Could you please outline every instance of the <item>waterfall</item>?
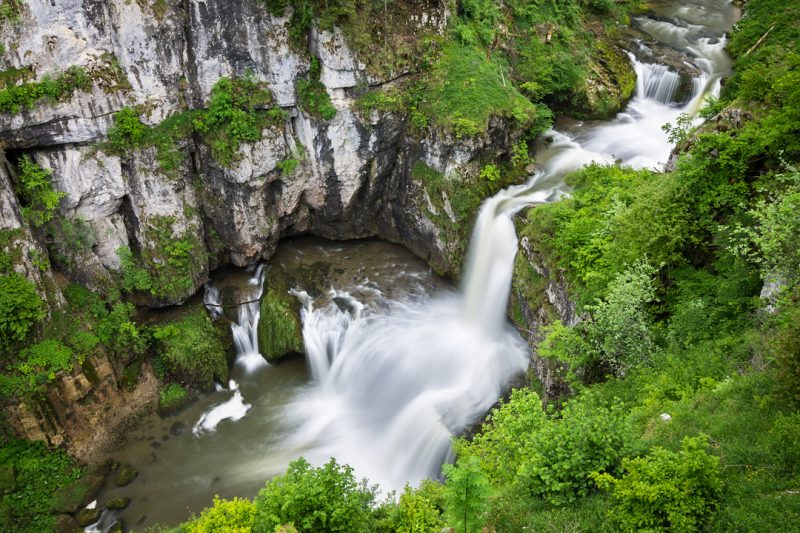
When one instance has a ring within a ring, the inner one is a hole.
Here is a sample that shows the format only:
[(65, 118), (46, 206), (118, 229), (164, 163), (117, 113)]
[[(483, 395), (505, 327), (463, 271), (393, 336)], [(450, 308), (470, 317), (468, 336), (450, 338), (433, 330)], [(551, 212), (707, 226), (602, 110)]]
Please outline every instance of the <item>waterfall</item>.
[(230, 324), (237, 355), (234, 363), (243, 367), (247, 372), (251, 372), (268, 364), (258, 350), (258, 336), (257, 332), (260, 313), (260, 299), (263, 291), (264, 275), (264, 263), (256, 265), (253, 276), (249, 280), (249, 287), (245, 290), (239, 291), (239, 297), (242, 301), (237, 308), (237, 322)]
[(207, 282), (204, 286), (204, 290), (203, 303), (211, 316), (212, 320), (220, 317), (223, 313), (220, 296), (218, 288)]

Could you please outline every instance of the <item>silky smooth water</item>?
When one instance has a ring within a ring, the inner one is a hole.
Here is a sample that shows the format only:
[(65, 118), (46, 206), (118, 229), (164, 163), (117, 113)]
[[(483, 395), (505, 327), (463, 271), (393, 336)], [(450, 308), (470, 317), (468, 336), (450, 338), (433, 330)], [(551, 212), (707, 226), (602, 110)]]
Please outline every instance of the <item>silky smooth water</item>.
[[(141, 528), (154, 523), (175, 524), (208, 505), (215, 493), (222, 497), (253, 496), (266, 480), (284, 470), (289, 461), (302, 455), (316, 465), (335, 457), (387, 491), (437, 474), (450, 452), (450, 440), (483, 415), (528, 363), (527, 347), (506, 321), (505, 314), (517, 244), (512, 216), (525, 206), (554, 200), (566, 192), (563, 175), (589, 163), (618, 161), (634, 167), (660, 169), (673, 149), (662, 125), (675, 122), (681, 113), (694, 114), (707, 94), (713, 94), (732, 65), (724, 52), (725, 35), (737, 13), (726, 0), (694, 0), (690, 2), (657, 2), (657, 18), (640, 17), (636, 23), (653, 37), (686, 52), (698, 73), (691, 99), (686, 104), (674, 101), (679, 78), (663, 66), (633, 61), (638, 77), (636, 94), (623, 113), (608, 122), (564, 122), (547, 134), (536, 156), (538, 170), (528, 183), (506, 189), (484, 202), (474, 228), (462, 287), (458, 292), (430, 272), (426, 265), (398, 246), (376, 241), (331, 243), (307, 238), (284, 243), (271, 263), (298, 270), (325, 264), (325, 283), (293, 286), (292, 293), (301, 303), (306, 358), (293, 358), (278, 366), (269, 366), (257, 352), (258, 306), (252, 302), (239, 306), (232, 330), (238, 353), (230, 384), (199, 400), (179, 415), (162, 420), (155, 415), (146, 419), (115, 457), (134, 464), (142, 473), (129, 487), (106, 489), (100, 501), (124, 495), (134, 499), (130, 507), (119, 514), (105, 513), (103, 524), (121, 513), (129, 527)], [(240, 302), (259, 297), (263, 289), (263, 266), (212, 281), (203, 301), (216, 316), (227, 295)]]

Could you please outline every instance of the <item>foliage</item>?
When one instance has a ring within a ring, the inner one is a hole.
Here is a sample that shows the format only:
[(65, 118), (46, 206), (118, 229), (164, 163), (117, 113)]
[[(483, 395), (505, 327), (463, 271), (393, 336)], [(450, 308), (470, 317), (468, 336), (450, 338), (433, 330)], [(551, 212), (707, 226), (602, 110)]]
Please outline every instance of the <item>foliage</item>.
[(48, 382), (55, 380), (56, 374), (61, 371), (72, 372), (75, 362), (82, 363), (82, 360), (76, 360), (75, 354), (72, 349), (66, 346), (57, 340), (47, 339), (21, 350), (19, 354), (19, 361), (15, 366), (21, 377), (21, 382), (19, 386), (24, 388), (21, 392), (35, 391)]
[(0, 493), (0, 530), (24, 533), (38, 533), (42, 531), (52, 531), (55, 516), (50, 514), (50, 501), (54, 492), (78, 479), (82, 472), (63, 449), (48, 450), (44, 443), (12, 439), (1, 444), (0, 449), (0, 465), (12, 466), (15, 474), (15, 489), (7, 494)]
[(195, 133), (201, 134), (210, 147), (214, 158), (223, 166), (232, 166), (237, 162), (239, 149), (242, 143), (255, 142), (261, 139), (262, 130), (269, 125), (283, 123), (286, 113), (279, 109), (266, 109), (273, 104), (272, 95), (263, 82), (256, 81), (251, 72), (240, 77), (220, 78), (212, 87), (207, 110), (193, 110), (176, 113), (155, 126), (149, 127), (142, 123), (138, 110), (126, 108), (114, 114), (114, 126), (108, 131), (108, 140), (104, 148), (113, 153), (126, 153), (134, 149), (155, 148), (160, 168), (168, 174), (174, 173), (184, 161), (179, 142)]
[(719, 458), (706, 453), (707, 441), (705, 437), (685, 438), (679, 452), (672, 452), (660, 447), (653, 448), (648, 456), (623, 460), (624, 475), (618, 479), (606, 473), (594, 476), (600, 486), (612, 488), (615, 505), (609, 516), (624, 531), (659, 530), (676, 530), (689, 532), (702, 530), (714, 512), (722, 493), (722, 482), (719, 471)]
[(54, 191), (50, 179), (53, 170), (42, 168), (26, 155), (19, 160), (19, 168), (17, 193), (22, 201), (23, 205), (21, 211), (25, 219), (33, 226), (38, 228), (49, 222), (52, 218), (60, 203), (60, 199), (64, 197), (65, 193)]
[(628, 451), (632, 442), (632, 429), (627, 422), (621, 405), (615, 404), (609, 407), (593, 403), (590, 398), (569, 402), (561, 413), (544, 413), (539, 396), (530, 389), (514, 390), (509, 401), (493, 411), (488, 418), (491, 423), (469, 443), (461, 440), (457, 448), (459, 459), (473, 457), (477, 458), (493, 484), (500, 486), (517, 484), (529, 494), (543, 498), (553, 504), (562, 504), (588, 494), (593, 485), (590, 476), (592, 472), (613, 470)]
[(288, 354), (303, 352), (303, 340), (297, 303), (292, 296), (288, 294), (287, 287), (269, 285), (260, 302), (260, 317), (258, 327), (259, 350), (268, 361), (275, 361)]
[(117, 302), (112, 307), (110, 311), (102, 315), (97, 325), (96, 334), (105, 347), (109, 354), (121, 360), (126, 361), (143, 354), (148, 348), (149, 340), (139, 327), (134, 320), (135, 309), (132, 303)]
[(337, 111), (332, 103), (324, 85), (320, 81), (320, 77), (321, 67), (319, 61), (316, 57), (312, 57), (307, 78), (303, 79), (298, 79), (296, 83), (297, 96), (299, 105), (311, 115), (324, 120), (330, 120), (334, 118)]
[(3, 352), (15, 344), (24, 340), (33, 326), (45, 317), (45, 312), (42, 305), (42, 301), (36, 289), (35, 285), (24, 276), (15, 272), (0, 275), (0, 343), (3, 347)]
[(218, 532), (247, 533), (251, 531), (255, 516), (255, 504), (247, 499), (236, 498), (229, 500), (222, 500), (215, 495), (213, 506), (202, 511), (200, 517), (183, 525), (181, 531), (187, 533), (214, 533)]
[(447, 464), (443, 466), (443, 472), (446, 478), (444, 491), (445, 507), (445, 517), (448, 523), (459, 533), (471, 533), (480, 531), (485, 523), (485, 517), (487, 509), (487, 500), (490, 490), (489, 480), (481, 470), (479, 461), (473, 456), (454, 465)]
[(289, 464), (286, 473), (269, 481), (255, 499), (256, 513), (253, 529), (256, 533), (270, 533), (283, 524), (293, 524), (299, 533), (320, 531), (333, 532), (371, 532), (372, 515), (371, 506), (375, 499), (375, 489), (367, 486), (365, 481), (357, 482), (350, 466), (340, 465), (333, 459), (321, 467), (315, 468), (302, 458)]
[(415, 489), (407, 485), (400, 496), (392, 529), (398, 533), (424, 533), (432, 531), (439, 531), (445, 526), (442, 515), (445, 502), (444, 486), (436, 482), (427, 479), (422, 481), (419, 487)]
[(117, 252), (120, 259), (120, 285), (125, 291), (132, 292), (137, 291), (146, 292), (155, 298), (163, 300), (178, 299), (185, 296), (194, 289), (194, 278), (197, 267), (202, 269), (206, 261), (204, 246), (190, 229), (176, 235), (173, 229), (175, 218), (157, 216), (150, 219), (145, 234), (146, 246), (142, 248), (136, 257), (128, 247), (120, 247)]
[(500, 171), (495, 164), (486, 164), (481, 170), (479, 174), (480, 178), (484, 179), (488, 181), (492, 182), (496, 181), (500, 179)]
[(207, 390), (212, 389), (214, 379), (224, 383), (228, 375), (227, 357), (218, 332), (205, 312), (200, 310), (178, 321), (155, 327), (153, 333), (159, 351), (165, 359), (171, 372), (181, 376)]
[[(189, 393), (184, 387), (176, 383), (171, 383), (163, 387), (159, 392), (159, 398), (158, 407), (159, 413), (165, 413), (173, 411), (186, 403), (189, 398)], [(216, 506), (216, 499), (215, 501), (215, 508)]]
[(82, 67), (72, 66), (65, 71), (59, 74), (54, 78), (50, 76), (44, 76), (40, 81), (8, 86), (0, 90), (0, 113), (18, 113), (24, 109), (30, 109), (39, 103), (45, 100), (52, 102), (66, 101), (72, 97), (74, 91), (78, 90), (86, 92), (90, 91), (92, 87), (92, 78)]

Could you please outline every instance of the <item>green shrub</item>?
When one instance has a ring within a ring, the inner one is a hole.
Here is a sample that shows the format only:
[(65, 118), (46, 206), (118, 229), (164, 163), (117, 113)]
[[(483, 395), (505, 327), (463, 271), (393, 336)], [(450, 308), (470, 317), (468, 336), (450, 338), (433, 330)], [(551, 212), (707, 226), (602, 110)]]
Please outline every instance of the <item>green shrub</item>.
[(225, 383), (228, 375), (227, 357), (218, 332), (207, 315), (202, 309), (178, 321), (155, 327), (153, 335), (160, 353), (166, 361), (170, 371), (207, 390), (212, 390), (214, 379)]
[(490, 182), (494, 182), (500, 179), (501, 175), (499, 170), (496, 165), (492, 164), (486, 164), (481, 170), (479, 174), (480, 178), (484, 179)]
[(70, 484), (80, 478), (81, 470), (63, 449), (48, 450), (44, 443), (13, 439), (5, 442), (0, 446), (0, 465), (13, 465), (15, 482), (14, 490), (6, 494), (0, 493), (0, 530), (24, 533), (36, 533), (53, 530), (54, 515), (50, 514), (51, 498), (57, 490)]
[(222, 500), (215, 495), (213, 506), (202, 511), (200, 517), (185, 524), (181, 527), (181, 531), (187, 533), (215, 533), (219, 532), (242, 533), (249, 533), (252, 529), (255, 516), (255, 504), (246, 499), (236, 498), (229, 500)]
[(134, 320), (135, 309), (133, 304), (119, 302), (114, 304), (110, 311), (99, 319), (96, 329), (96, 334), (111, 356), (115, 357), (123, 361), (127, 361), (143, 354), (148, 349), (148, 338), (140, 329)]
[(43, 100), (48, 100), (54, 102), (67, 100), (71, 98), (75, 90), (90, 91), (92, 87), (92, 79), (82, 67), (72, 66), (65, 71), (58, 74), (56, 78), (47, 75), (37, 82), (28, 82), (0, 89), (0, 113), (18, 113), (24, 109), (30, 109)]
[(443, 466), (443, 472), (446, 478), (444, 491), (445, 507), (445, 518), (448, 524), (459, 533), (471, 533), (480, 531), (485, 522), (488, 505), (487, 499), (490, 492), (489, 478), (481, 471), (480, 462), (474, 457), (470, 457), (465, 460), (460, 461), (455, 465), (447, 464)]
[(397, 508), (397, 512), (393, 526), (394, 530), (398, 533), (419, 533), (435, 531), (440, 531), (445, 525), (442, 515), (445, 504), (445, 488), (439, 483), (427, 479), (422, 481), (418, 488), (414, 489), (407, 485), (400, 496)]
[(33, 326), (43, 319), (46, 315), (39, 295), (34, 284), (24, 276), (15, 272), (7, 275), (0, 275), (0, 343), (3, 347), (2, 351), (4, 352), (15, 344), (24, 340)]
[(53, 170), (44, 169), (37, 164), (28, 156), (24, 155), (19, 162), (19, 168), (17, 193), (22, 201), (23, 205), (21, 209), (24, 218), (32, 225), (38, 228), (51, 221), (59, 205), (60, 201), (66, 194), (61, 192), (54, 191), (50, 179)]
[(312, 56), (308, 76), (306, 79), (301, 78), (296, 81), (296, 87), (298, 102), (299, 106), (311, 115), (324, 120), (330, 120), (334, 118), (337, 111), (332, 103), (324, 85), (320, 81), (320, 73), (321, 69), (319, 61), (316, 57)]
[(315, 468), (302, 458), (289, 464), (286, 473), (269, 481), (255, 499), (256, 513), (253, 529), (255, 533), (271, 533), (283, 524), (293, 524), (299, 533), (326, 532), (341, 532), (356, 533), (373, 531), (371, 506), (374, 502), (376, 491), (366, 485), (366, 481), (357, 482), (350, 467), (338, 464), (333, 458), (324, 467)]
[(784, 471), (791, 474), (796, 473), (800, 464), (800, 411), (789, 415), (782, 414), (776, 417), (773, 427), (770, 431), (769, 446), (776, 464)]
[(19, 361), (15, 367), (20, 373), (25, 381), (28, 391), (36, 390), (40, 386), (55, 379), (57, 373), (61, 371), (71, 372), (76, 362), (74, 351), (57, 340), (47, 339), (22, 350), (19, 355)]
[(609, 516), (623, 531), (668, 530), (692, 532), (702, 530), (715, 511), (722, 493), (722, 482), (719, 469), (719, 458), (706, 453), (707, 441), (706, 437), (684, 438), (680, 452), (672, 452), (656, 446), (648, 456), (623, 460), (624, 475), (618, 479), (607, 473), (594, 476), (599, 486), (613, 489), (614, 507)]
[(594, 472), (614, 470), (631, 447), (633, 433), (622, 406), (616, 404), (609, 407), (594, 404), (590, 398), (573, 400), (559, 413), (546, 414), (542, 409), (540, 397), (533, 390), (521, 389), (512, 392), (510, 399), (499, 408), (492, 411), (489, 417), (490, 424), (469, 443), (460, 440), (457, 447), (458, 460), (471, 457), (478, 458), (482, 469), (496, 486), (517, 484), (527, 492), (557, 505), (588, 495), (593, 485), (590, 475)]

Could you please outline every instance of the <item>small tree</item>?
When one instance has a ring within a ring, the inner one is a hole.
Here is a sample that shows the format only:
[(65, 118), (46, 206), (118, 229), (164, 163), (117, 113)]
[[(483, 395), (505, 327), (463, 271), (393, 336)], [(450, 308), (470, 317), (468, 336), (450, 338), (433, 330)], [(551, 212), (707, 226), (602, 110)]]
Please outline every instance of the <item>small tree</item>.
[(480, 467), (479, 459), (472, 457), (468, 457), (454, 465), (444, 465), (443, 470), (447, 479), (445, 486), (445, 517), (448, 523), (455, 527), (456, 532), (463, 533), (473, 533), (480, 532), (485, 522), (485, 518), (488, 507), (487, 500), (490, 490), (489, 480)]

